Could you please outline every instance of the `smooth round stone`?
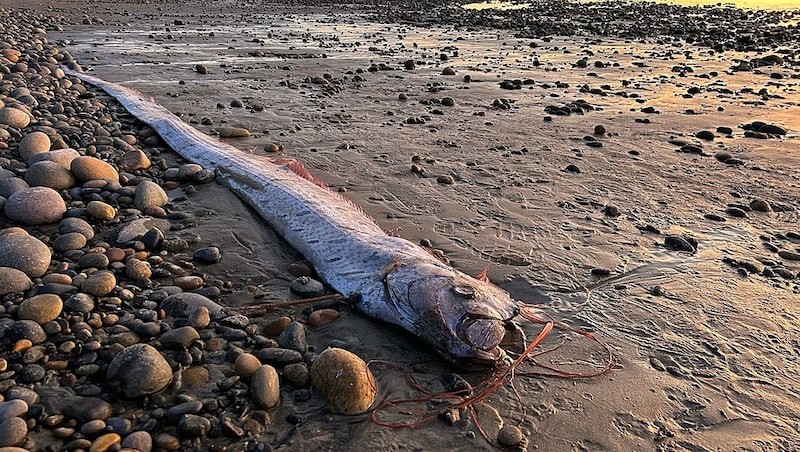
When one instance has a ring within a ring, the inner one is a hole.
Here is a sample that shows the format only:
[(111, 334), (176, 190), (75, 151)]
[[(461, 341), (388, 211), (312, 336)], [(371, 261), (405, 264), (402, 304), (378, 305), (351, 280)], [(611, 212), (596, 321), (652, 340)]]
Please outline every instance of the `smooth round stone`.
[(63, 307), (69, 312), (86, 314), (94, 310), (95, 304), (91, 296), (84, 293), (80, 293), (73, 295), (66, 300)]
[(100, 296), (106, 295), (112, 291), (116, 285), (116, 279), (113, 273), (106, 271), (99, 271), (89, 276), (80, 286), (83, 291), (93, 295)]
[(42, 161), (31, 165), (25, 175), (25, 181), (31, 186), (42, 186), (51, 188), (55, 190), (61, 190), (70, 188), (75, 185), (76, 181), (74, 177), (70, 171), (57, 163), (49, 161)]
[(11, 418), (23, 416), (28, 410), (28, 404), (23, 400), (16, 399), (3, 402), (0, 402), (0, 421)]
[(196, 329), (190, 326), (184, 326), (169, 331), (161, 335), (158, 342), (167, 347), (176, 347), (180, 346), (187, 347), (196, 341), (200, 339), (200, 336)]
[(80, 423), (84, 423), (96, 420), (105, 420), (112, 416), (112, 405), (99, 397), (85, 396), (73, 396), (63, 402), (62, 411), (65, 416), (74, 419)]
[(55, 251), (62, 253), (73, 250), (78, 250), (86, 246), (87, 242), (86, 236), (78, 232), (69, 232), (71, 233), (62, 234), (54, 240), (52, 246)]
[(184, 437), (193, 438), (203, 436), (211, 430), (211, 422), (205, 417), (192, 414), (184, 414), (180, 419), (177, 425), (179, 434)]
[(63, 302), (59, 296), (52, 294), (42, 294), (23, 300), (19, 308), (18, 317), (23, 320), (31, 320), (41, 325), (57, 318), (60, 314), (63, 308)]
[(233, 127), (225, 126), (218, 129), (220, 138), (246, 138), (250, 136), (250, 132), (246, 129), (237, 127)]
[(205, 385), (208, 381), (210, 376), (208, 371), (205, 367), (199, 366), (195, 366), (183, 370), (182, 375), (183, 383), (187, 386), (185, 387), (194, 388), (199, 387)]
[(28, 431), (27, 428), (27, 424), (24, 419), (17, 417), (13, 417), (0, 422), (0, 447), (16, 446), (21, 444), (24, 441)]
[(159, 448), (169, 451), (177, 450), (180, 446), (180, 440), (173, 435), (166, 433), (158, 433), (153, 439), (153, 443)]
[(58, 227), (59, 233), (65, 234), (74, 232), (81, 233), (88, 240), (93, 239), (95, 234), (94, 229), (90, 224), (81, 218), (73, 217), (65, 218), (60, 222)]
[(521, 431), (518, 427), (514, 426), (505, 426), (501, 428), (498, 434), (498, 441), (502, 446), (509, 447), (514, 447), (520, 444), (523, 439), (523, 435)]
[(187, 163), (178, 168), (177, 176), (179, 180), (187, 180), (191, 179), (194, 175), (203, 170), (202, 166), (197, 164)]
[(114, 446), (120, 443), (121, 439), (120, 435), (116, 433), (107, 433), (95, 439), (92, 443), (89, 449), (89, 452), (105, 452), (109, 450)]
[(175, 278), (174, 283), (177, 286), (186, 291), (193, 290), (199, 288), (203, 286), (203, 279), (197, 276), (184, 276)]
[(129, 278), (134, 279), (148, 279), (152, 276), (152, 272), (150, 266), (145, 262), (135, 258), (131, 258), (126, 261), (126, 274)]
[(257, 357), (249, 353), (240, 353), (237, 357), (234, 363), (234, 372), (241, 377), (247, 378), (251, 377), (262, 364)]
[(212, 318), (218, 319), (225, 316), (222, 306), (216, 303), (204, 296), (199, 294), (188, 292), (190, 293), (179, 293), (171, 295), (164, 299), (161, 303), (160, 308), (164, 310), (166, 314), (174, 318), (183, 317), (187, 317), (194, 310), (202, 306), (207, 308)]
[(28, 126), (31, 121), (31, 116), (26, 112), (13, 107), (0, 108), (0, 124), (4, 124), (18, 129), (22, 129)]
[(312, 384), (322, 395), (334, 412), (345, 414), (355, 414), (365, 411), (374, 402), (376, 394), (376, 386), (373, 375), (363, 360), (356, 355), (346, 350), (337, 348), (328, 348), (319, 354), (311, 366), (310, 375)]
[(312, 312), (308, 317), (308, 322), (309, 326), (314, 327), (318, 327), (329, 323), (339, 318), (340, 314), (337, 310), (333, 309), (320, 309)]
[(290, 286), (290, 291), (296, 295), (306, 298), (312, 298), (321, 296), (325, 294), (325, 288), (322, 283), (314, 279), (305, 276), (301, 276), (293, 280)]
[(107, 221), (114, 219), (116, 215), (116, 209), (110, 205), (104, 202), (95, 200), (89, 202), (86, 207), (89, 214), (92, 217), (100, 220)]
[(42, 242), (34, 237), (21, 234), (8, 234), (0, 237), (0, 266), (15, 268), (23, 272), (28, 276), (33, 278), (42, 276), (46, 271), (50, 265), (51, 257), (50, 249)]
[(68, 171), (71, 167), (71, 161), (81, 156), (76, 150), (68, 148), (63, 149), (58, 149), (47, 152), (32, 155), (28, 160), (28, 165), (33, 165), (39, 162), (47, 161), (55, 163), (63, 167)]
[(215, 246), (196, 249), (192, 256), (196, 260), (206, 264), (212, 264), (220, 262), (222, 258), (221, 252), (219, 248)]
[(756, 199), (750, 202), (750, 207), (755, 211), (768, 213), (773, 211), (772, 207), (766, 200)]
[(15, 193), (22, 190), (30, 187), (28, 183), (21, 178), (12, 176), (0, 180), (0, 197), (8, 198)]
[(119, 163), (124, 171), (129, 171), (144, 170), (150, 168), (151, 164), (150, 160), (143, 151), (137, 149), (126, 152), (121, 158)]
[(251, 395), (256, 405), (263, 409), (271, 409), (278, 405), (280, 401), (280, 390), (278, 373), (274, 367), (265, 364), (259, 367), (252, 376), (250, 385)]
[(106, 425), (105, 421), (98, 419), (94, 419), (96, 420), (91, 420), (83, 424), (80, 429), (81, 434), (88, 436), (93, 436), (105, 429)]
[(29, 277), (25, 273), (18, 269), (10, 267), (0, 267), (0, 295), (4, 295), (9, 293), (22, 292), (26, 291), (33, 287), (33, 283)]
[(104, 180), (119, 181), (119, 174), (111, 165), (102, 160), (92, 157), (86, 156), (82, 156), (72, 160), (70, 168), (71, 172), (78, 180), (83, 182), (100, 179)]
[(191, 311), (188, 317), (188, 323), (197, 329), (201, 329), (205, 328), (210, 324), (211, 318), (208, 308), (204, 306), (201, 306)]
[(3, 336), (13, 341), (17, 341), (22, 339), (26, 339), (30, 341), (34, 344), (40, 344), (47, 339), (47, 335), (39, 324), (31, 320), (18, 320), (10, 324), (5, 330)]
[(51, 147), (51, 141), (48, 135), (40, 131), (36, 131), (26, 134), (20, 141), (18, 150), (19, 148), (20, 157), (27, 161), (35, 154), (47, 153)]
[(163, 206), (168, 203), (169, 199), (165, 191), (157, 184), (149, 180), (145, 180), (139, 184), (136, 188), (134, 196), (134, 204), (136, 208), (143, 211), (144, 210), (151, 207), (158, 207)]
[(137, 450), (141, 452), (150, 452), (152, 448), (153, 442), (151, 435), (145, 431), (138, 431), (128, 434), (120, 444), (124, 448)]
[(307, 386), (310, 380), (310, 376), (308, 366), (304, 363), (293, 363), (284, 367), (283, 371), (283, 375), (287, 382), (296, 387), (303, 387)]
[(271, 336), (279, 336), (293, 320), (287, 316), (281, 316), (269, 321), (262, 327), (262, 331), (264, 335)]
[(126, 348), (116, 355), (108, 367), (106, 378), (109, 382), (119, 383), (120, 390), (125, 396), (133, 398), (153, 394), (165, 388), (172, 380), (172, 369), (164, 357), (152, 346), (145, 344), (136, 344)]
[(10, 220), (31, 225), (36, 225), (56, 222), (60, 220), (66, 211), (66, 204), (57, 191), (47, 187), (32, 187), (17, 191), (7, 198), (4, 208), (4, 212)]
[(278, 338), (279, 345), (285, 349), (294, 350), (302, 354), (306, 353), (308, 347), (305, 332), (305, 326), (298, 322), (291, 322), (285, 329)]

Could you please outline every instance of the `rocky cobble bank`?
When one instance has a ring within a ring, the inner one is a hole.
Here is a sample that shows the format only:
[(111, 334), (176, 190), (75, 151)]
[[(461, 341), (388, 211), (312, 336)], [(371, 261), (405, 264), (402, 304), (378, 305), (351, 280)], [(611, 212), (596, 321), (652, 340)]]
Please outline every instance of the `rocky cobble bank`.
[[(272, 422), (271, 408), (331, 393), (333, 411), (354, 412), (368, 408), (374, 396), (374, 383), (360, 358), (341, 349), (329, 349), (323, 364), (314, 368), (315, 350), (306, 343), (305, 329), (336, 320), (338, 312), (329, 308), (313, 313), (302, 323), (290, 317), (263, 320), (263, 324), (224, 309), (220, 296), (235, 290), (232, 283), (199, 270), (212, 267), (224, 259), (224, 252), (189, 231), (196, 219), (174, 207), (188, 201), (199, 185), (215, 182), (215, 172), (181, 160), (167, 149), (153, 130), (137, 121), (108, 97), (64, 73), (63, 67), (81, 70), (68, 52), (47, 40), (46, 31), (61, 28), (69, 19), (11, 10), (0, 10), (0, 271), (0, 451), (31, 450), (147, 451), (195, 448), (223, 450), (270, 450), (272, 446), (258, 437)], [(355, 383), (341, 382), (338, 367), (351, 369)]]

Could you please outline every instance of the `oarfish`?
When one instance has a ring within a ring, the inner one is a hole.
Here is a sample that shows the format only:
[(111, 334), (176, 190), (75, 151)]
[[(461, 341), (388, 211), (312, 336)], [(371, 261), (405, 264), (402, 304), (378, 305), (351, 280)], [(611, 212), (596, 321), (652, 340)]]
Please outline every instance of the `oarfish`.
[(116, 99), (133, 115), (153, 128), (168, 145), (185, 158), (206, 168), (216, 170), (234, 192), (261, 215), (289, 244), (303, 254), (326, 284), (349, 299), (357, 309), (375, 318), (400, 326), (430, 344), (446, 359), (467, 366), (499, 364), (506, 356), (500, 345), (508, 324), (521, 310), (508, 293), (484, 278), (473, 278), (440, 261), (424, 248), (405, 239), (388, 235), (371, 217), (353, 203), (315, 180), (297, 160), (280, 164), (266, 157), (246, 153), (201, 132), (187, 124), (155, 101), (132, 89), (82, 73), (64, 70), (69, 74), (100, 88)]

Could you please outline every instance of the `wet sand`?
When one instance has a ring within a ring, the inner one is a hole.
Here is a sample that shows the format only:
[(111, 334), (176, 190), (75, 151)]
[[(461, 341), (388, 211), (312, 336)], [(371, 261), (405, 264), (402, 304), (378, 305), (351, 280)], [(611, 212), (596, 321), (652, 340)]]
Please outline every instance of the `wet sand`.
[[(97, 18), (47, 34), (50, 40), (62, 40), (85, 71), (140, 90), (202, 130), (214, 134), (222, 125), (247, 128), (252, 137), (229, 142), (254, 153), (279, 155), (300, 160), (324, 181), (364, 208), (385, 228), (415, 242), (426, 238), (458, 268), (474, 275), (486, 267), (491, 280), (557, 319), (596, 334), (611, 346), (620, 364), (609, 374), (587, 379), (517, 378), (478, 408), (480, 424), (493, 440), (500, 425), (519, 425), (532, 450), (792, 450), (799, 439), (795, 424), (800, 408), (796, 395), (799, 248), (797, 170), (800, 166), (797, 47), (725, 51), (673, 41), (587, 36), (517, 37), (517, 31), (466, 26), (377, 23), (362, 13), (330, 15), (261, 10), (254, 16), (223, 9), (201, 18), (184, 4), (175, 9), (136, 5), (126, 15), (111, 3)], [(221, 186), (203, 185), (185, 203), (185, 210), (203, 213), (192, 230), (225, 251), (225, 260), (200, 271), (233, 282), (220, 304), (233, 306), (290, 299), (287, 265), (300, 258)], [(288, 389), (262, 436), (238, 441), (263, 441), (278, 449), (490, 450), (471, 421), (449, 426), (440, 420), (412, 429), (386, 429), (365, 418), (327, 414), (319, 397), (297, 403)], [(364, 359), (383, 359), (402, 366), (437, 358), (415, 339), (343, 307), (336, 322), (308, 332), (309, 343), (320, 350), (337, 339)], [(567, 346), (538, 359), (564, 370), (590, 372), (602, 363), (602, 350), (579, 335), (559, 333), (546, 341), (543, 349), (565, 338)], [(381, 393), (394, 397), (414, 395), (398, 372), (378, 366), (373, 369)], [(742, 127), (757, 121), (786, 128), (786, 134), (759, 135)], [(448, 366), (435, 361), (420, 374), (434, 381)], [(688, 237), (696, 249), (674, 250), (675, 237)], [(303, 320), (302, 307), (279, 313)], [(521, 322), (530, 339), (540, 326)], [(756, 211), (754, 201), (767, 201), (770, 212)], [(219, 436), (208, 441), (219, 446), (233, 441)], [(696, 137), (700, 131), (712, 132), (713, 141)], [(300, 416), (296, 426), (284, 421), (290, 415)]]

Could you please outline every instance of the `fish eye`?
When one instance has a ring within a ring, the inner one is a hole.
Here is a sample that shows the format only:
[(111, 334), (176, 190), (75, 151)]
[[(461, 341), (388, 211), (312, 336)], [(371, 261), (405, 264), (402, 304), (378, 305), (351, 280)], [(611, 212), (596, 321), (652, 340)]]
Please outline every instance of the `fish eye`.
[(455, 294), (459, 295), (464, 298), (468, 298), (470, 299), (475, 297), (475, 290), (472, 286), (466, 285), (458, 285), (460, 286), (455, 286), (451, 289)]

